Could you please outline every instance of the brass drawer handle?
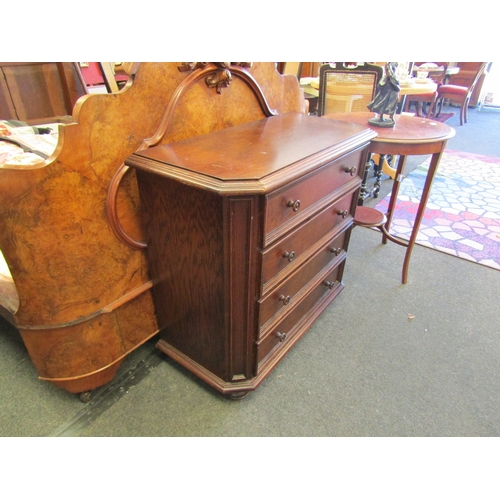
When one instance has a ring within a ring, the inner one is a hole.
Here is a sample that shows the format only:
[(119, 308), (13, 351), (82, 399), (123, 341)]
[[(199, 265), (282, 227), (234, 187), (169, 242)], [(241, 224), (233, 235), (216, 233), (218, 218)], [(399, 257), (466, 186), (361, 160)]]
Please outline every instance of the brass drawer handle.
[(287, 296), (281, 295), (278, 300), (283, 302), (283, 305), (288, 305), (291, 299), (291, 296)]
[(281, 342), (283, 342), (286, 338), (287, 334), (286, 333), (282, 333), (278, 332), (277, 331), (276, 336), (279, 340)]
[(345, 218), (349, 213), (349, 211), (347, 210), (337, 210), (337, 214), (342, 216), (342, 218)]
[(295, 252), (293, 251), (291, 252), (286, 252), (283, 254), (283, 258), (287, 259), (290, 262), (292, 262), (295, 257)]
[(299, 201), (301, 200), (295, 200), (297, 201), (290, 200), (289, 202), (288, 200), (287, 207), (293, 208), (291, 209), (295, 212), (297, 212), (299, 210), (301, 202)]
[(326, 281), (325, 280), (324, 285), (331, 290), (335, 286), (337, 282), (336, 281), (332, 282)]
[(347, 167), (345, 168), (345, 172), (351, 174), (349, 175), (354, 176), (356, 174), (357, 170), (357, 166), (353, 166), (351, 167)]
[(332, 254), (333, 253), (336, 257), (337, 256), (341, 253), (342, 249), (341, 247), (337, 248), (332, 247), (330, 250)]

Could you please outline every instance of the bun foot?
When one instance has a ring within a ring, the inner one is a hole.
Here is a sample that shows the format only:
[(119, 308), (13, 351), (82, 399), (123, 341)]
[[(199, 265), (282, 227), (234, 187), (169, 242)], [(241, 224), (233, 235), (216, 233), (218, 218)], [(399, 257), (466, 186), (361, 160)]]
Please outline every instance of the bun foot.
[(226, 395), (227, 398), (233, 400), (238, 400), (243, 398), (251, 391), (239, 391), (231, 393), (230, 393)]
[(78, 396), (81, 402), (86, 403), (87, 403), (91, 400), (92, 396), (92, 392), (90, 391), (86, 391), (84, 392), (80, 392)]

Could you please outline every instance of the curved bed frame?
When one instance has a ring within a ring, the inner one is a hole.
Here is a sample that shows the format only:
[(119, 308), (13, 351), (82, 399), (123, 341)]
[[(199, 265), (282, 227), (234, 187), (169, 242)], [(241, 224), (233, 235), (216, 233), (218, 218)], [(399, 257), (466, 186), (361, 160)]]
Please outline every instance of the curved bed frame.
[(285, 112), (306, 112), (307, 107), (296, 77), (279, 75), (274, 63), (164, 63), (141, 63), (136, 66), (126, 87), (117, 93), (85, 95), (78, 100), (73, 111), (73, 123), (60, 126), (58, 147), (50, 158), (32, 167), (0, 165), (0, 247), (12, 277), (0, 275), (0, 313), (18, 329), (41, 379), (73, 393), (84, 393), (109, 382), (115, 375), (124, 357), (158, 332), (141, 227), (139, 198), (135, 175), (124, 166), (124, 160), (135, 151), (159, 144), (172, 142)]

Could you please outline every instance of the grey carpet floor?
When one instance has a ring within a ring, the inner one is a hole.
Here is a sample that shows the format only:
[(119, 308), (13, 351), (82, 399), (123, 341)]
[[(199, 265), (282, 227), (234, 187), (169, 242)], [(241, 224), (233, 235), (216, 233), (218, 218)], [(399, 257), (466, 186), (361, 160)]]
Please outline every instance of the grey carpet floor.
[(356, 229), (345, 276), (346, 288), (297, 346), (258, 389), (241, 401), (229, 401), (210, 390), (172, 362), (159, 363), (153, 372), (80, 434), (92, 436), (397, 436), (500, 436), (500, 335), (497, 309), (500, 274), (496, 271), (463, 261), (458, 267), (456, 259), (419, 247), (412, 261), (408, 286), (399, 283), (403, 248), (380, 244), (379, 233), (366, 229)]
[[(408, 285), (402, 285), (400, 281), (404, 248), (391, 244), (381, 245), (379, 232), (357, 227), (353, 233), (345, 275), (346, 288), (259, 388), (240, 401), (227, 400), (148, 344), (141, 349), (122, 371), (112, 389), (96, 394), (93, 405), (83, 405), (77, 398), (38, 380), (14, 332), (2, 336), (0, 433), (4, 436), (343, 436), (500, 436), (500, 334), (497, 306), (500, 275), (498, 271), (417, 246), (411, 262)], [(144, 373), (144, 360), (148, 360), (147, 374), (134, 385), (127, 382), (132, 372)]]

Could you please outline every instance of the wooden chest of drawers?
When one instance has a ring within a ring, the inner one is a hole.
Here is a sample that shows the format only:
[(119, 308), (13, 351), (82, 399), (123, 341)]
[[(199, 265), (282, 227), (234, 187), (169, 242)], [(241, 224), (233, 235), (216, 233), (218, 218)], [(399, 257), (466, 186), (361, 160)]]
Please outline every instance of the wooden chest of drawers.
[(366, 147), (375, 134), (367, 128), (306, 115), (288, 113), (136, 153), (127, 160), (127, 165), (136, 168), (147, 236), (147, 253), (154, 284), (153, 292), (161, 336), (158, 347), (219, 391), (231, 397), (239, 397), (256, 388), (343, 288), (342, 278), (354, 212), (367, 154)]

